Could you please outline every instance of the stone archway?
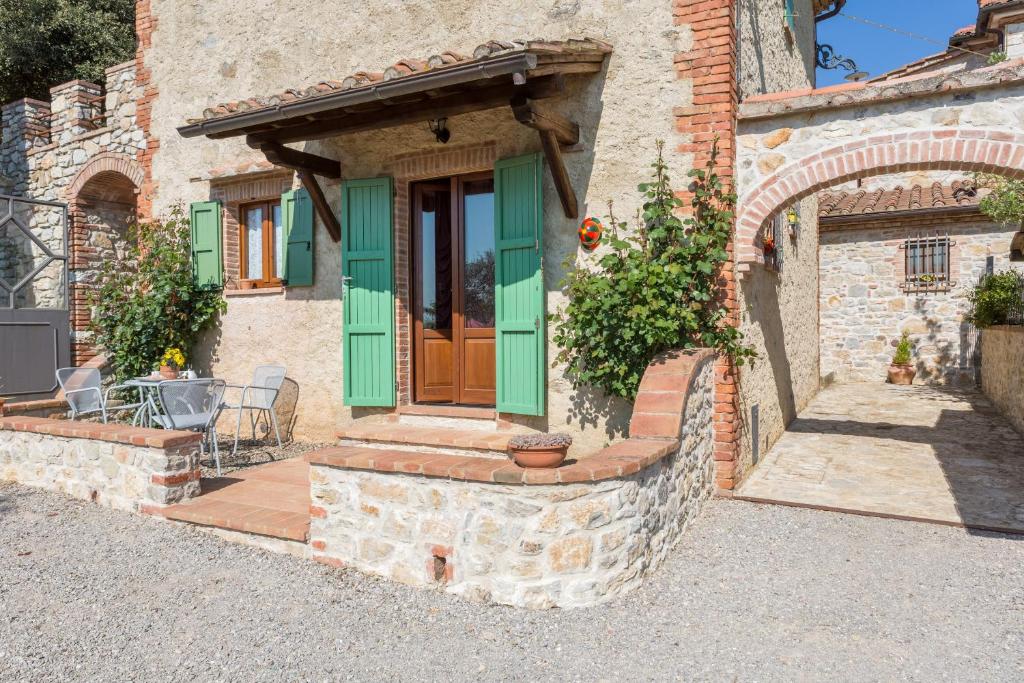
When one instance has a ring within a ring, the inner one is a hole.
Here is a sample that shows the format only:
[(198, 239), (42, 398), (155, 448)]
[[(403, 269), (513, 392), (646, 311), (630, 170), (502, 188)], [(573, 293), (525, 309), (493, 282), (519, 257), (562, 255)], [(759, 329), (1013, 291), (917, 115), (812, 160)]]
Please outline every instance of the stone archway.
[(70, 304), (72, 340), (72, 361), (77, 366), (95, 358), (96, 352), (90, 338), (89, 327), (91, 320), (89, 292), (96, 285), (102, 265), (106, 260), (124, 257), (128, 228), (135, 222), (137, 213), (137, 198), (144, 176), (141, 166), (129, 157), (111, 153), (103, 153), (95, 157), (84, 165), (65, 192), (69, 214), (69, 268), (72, 275)]
[(969, 172), (983, 172), (1018, 178), (1024, 176), (1024, 136), (1002, 130), (940, 128), (942, 129), (906, 131), (860, 138), (787, 163), (744, 195), (739, 201), (740, 211), (737, 218), (737, 262), (739, 271), (748, 271), (753, 264), (764, 262), (760, 241), (761, 229), (769, 219), (785, 206), (835, 184), (864, 177), (909, 171), (954, 169)]

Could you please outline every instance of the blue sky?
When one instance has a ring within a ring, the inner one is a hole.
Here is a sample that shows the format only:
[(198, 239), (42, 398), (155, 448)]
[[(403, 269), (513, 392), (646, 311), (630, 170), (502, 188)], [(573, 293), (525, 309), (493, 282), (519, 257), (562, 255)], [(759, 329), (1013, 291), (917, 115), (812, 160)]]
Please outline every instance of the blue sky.
[[(874, 76), (927, 55), (942, 51), (944, 47), (864, 24), (843, 16), (837, 16), (820, 24), (818, 28), (818, 42), (832, 45), (837, 53), (853, 59), (860, 69)], [(958, 29), (975, 22), (977, 15), (977, 0), (849, 0), (843, 10), (843, 14), (856, 16), (930, 38), (945, 45), (950, 35)], [(821, 87), (843, 82), (847, 71), (818, 69), (817, 85)]]

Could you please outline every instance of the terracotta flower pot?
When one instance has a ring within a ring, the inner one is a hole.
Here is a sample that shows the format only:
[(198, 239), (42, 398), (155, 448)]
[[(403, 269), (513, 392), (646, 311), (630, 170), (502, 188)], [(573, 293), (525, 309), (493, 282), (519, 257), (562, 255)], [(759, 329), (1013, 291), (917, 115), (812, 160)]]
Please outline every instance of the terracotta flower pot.
[(4, 407), (6, 400), (5, 398), (1, 397), (0, 398), (0, 416), (1, 418), (4, 414)]
[(510, 452), (516, 464), (525, 468), (554, 468), (560, 466), (567, 456), (568, 446), (536, 446), (534, 447), (511, 447)]
[(895, 385), (911, 385), (916, 375), (916, 368), (912, 365), (897, 365), (893, 364), (888, 367), (888, 382)]
[(239, 281), (239, 289), (244, 290), (249, 290), (254, 289), (256, 284), (254, 280), (244, 279)]
[(178, 370), (170, 366), (165, 365), (161, 365), (159, 372), (161, 377), (165, 379), (178, 379), (179, 374)]

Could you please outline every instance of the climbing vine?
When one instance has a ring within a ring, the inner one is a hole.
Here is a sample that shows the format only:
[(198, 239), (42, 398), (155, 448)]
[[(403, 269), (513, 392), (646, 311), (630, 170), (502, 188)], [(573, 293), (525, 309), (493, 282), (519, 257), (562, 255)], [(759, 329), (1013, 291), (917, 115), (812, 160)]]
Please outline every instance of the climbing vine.
[(716, 139), (707, 167), (688, 172), (693, 193), (690, 215), (682, 218), (679, 211), (684, 204), (673, 191), (663, 153), (663, 142), (658, 142), (652, 181), (638, 186), (645, 200), (631, 235), (626, 222), (617, 222), (609, 203), (610, 251), (602, 256), (594, 269), (566, 261), (567, 276), (561, 283), (569, 299), (564, 309), (552, 315), (555, 342), (561, 348), (555, 363), (566, 363), (568, 376), (575, 386), (592, 385), (611, 395), (634, 400), (646, 367), (657, 354), (674, 348), (710, 347), (734, 358), (739, 366), (755, 355), (753, 350), (742, 343), (742, 334), (726, 320), (729, 312), (718, 287), (721, 268), (729, 259), (728, 249), (736, 196), (724, 189), (716, 170), (718, 147)]
[(97, 344), (105, 350), (118, 380), (145, 374), (156, 368), (166, 350), (175, 347), (190, 352), (200, 332), (209, 326), (226, 307), (220, 292), (198, 288), (192, 275), (190, 222), (180, 208), (174, 208), (167, 220), (132, 226), (128, 233), (126, 258), (106, 261), (101, 272), (97, 289), (93, 293), (91, 303), (93, 307), (92, 328)]

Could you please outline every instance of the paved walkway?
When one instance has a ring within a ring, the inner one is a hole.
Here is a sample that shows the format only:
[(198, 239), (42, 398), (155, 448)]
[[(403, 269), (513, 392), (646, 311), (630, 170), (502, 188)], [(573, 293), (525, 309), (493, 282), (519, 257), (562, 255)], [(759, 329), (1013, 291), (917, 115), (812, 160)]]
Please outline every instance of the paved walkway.
[(533, 612), (475, 604), (437, 591), (412, 588), (347, 570), (231, 543), (191, 527), (110, 510), (54, 494), (0, 483), (0, 681), (161, 681), (403, 681), (740, 681), (1024, 681), (1024, 537), (976, 533), (949, 527), (712, 499), (660, 568), (636, 591), (604, 607)]
[(163, 513), (167, 518), (203, 525), (303, 542), (308, 540), (310, 496), (309, 492), (308, 463), (298, 457), (236, 471), (227, 476), (202, 479), (203, 495), (184, 503), (167, 508)]
[(1024, 533), (1024, 440), (980, 393), (918, 386), (904, 387), (880, 383), (837, 385), (822, 391), (793, 423), (737, 493), (745, 499), (927, 521), (984, 529)]

